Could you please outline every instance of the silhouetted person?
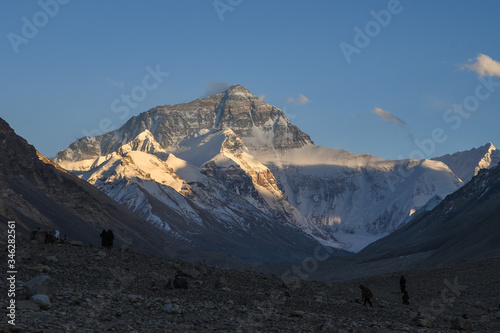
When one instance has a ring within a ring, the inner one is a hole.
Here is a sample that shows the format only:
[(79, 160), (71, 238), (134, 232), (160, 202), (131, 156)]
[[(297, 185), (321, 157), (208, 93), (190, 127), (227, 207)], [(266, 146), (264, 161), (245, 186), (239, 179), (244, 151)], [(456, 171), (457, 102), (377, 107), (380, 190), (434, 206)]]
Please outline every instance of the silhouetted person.
[(103, 229), (103, 230), (100, 235), (101, 239), (101, 243), (102, 247), (107, 248), (109, 244), (108, 236), (108, 232), (107, 231)]
[(114, 236), (114, 235), (111, 229), (107, 231), (108, 244), (108, 248), (110, 249), (113, 248)]
[(406, 280), (404, 276), (401, 276), (400, 281), (400, 285), (401, 293), (403, 293), (404, 294), (406, 290)]
[(407, 291), (404, 291), (404, 293), (402, 297), (403, 303), (403, 304), (408, 305), (409, 305), (409, 296)]
[(362, 285), (360, 285), (359, 288), (361, 289), (362, 293), (363, 306), (365, 306), (367, 302), (370, 306), (371, 307), (373, 307), (371, 300), (371, 299), (373, 296), (371, 290)]

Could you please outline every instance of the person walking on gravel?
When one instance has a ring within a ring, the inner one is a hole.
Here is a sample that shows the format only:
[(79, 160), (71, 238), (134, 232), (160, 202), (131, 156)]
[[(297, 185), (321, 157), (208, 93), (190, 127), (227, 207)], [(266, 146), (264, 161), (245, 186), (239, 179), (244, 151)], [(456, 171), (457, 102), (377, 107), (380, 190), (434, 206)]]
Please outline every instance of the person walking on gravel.
[(371, 290), (362, 285), (360, 285), (359, 288), (360, 288), (362, 292), (362, 296), (363, 306), (367, 305), (365, 304), (367, 303), (371, 306), (369, 307), (373, 307), (371, 300), (371, 299), (373, 296)]
[(406, 290), (406, 280), (404, 276), (401, 276), (399, 283), (400, 283), (400, 289), (402, 294), (404, 294)]

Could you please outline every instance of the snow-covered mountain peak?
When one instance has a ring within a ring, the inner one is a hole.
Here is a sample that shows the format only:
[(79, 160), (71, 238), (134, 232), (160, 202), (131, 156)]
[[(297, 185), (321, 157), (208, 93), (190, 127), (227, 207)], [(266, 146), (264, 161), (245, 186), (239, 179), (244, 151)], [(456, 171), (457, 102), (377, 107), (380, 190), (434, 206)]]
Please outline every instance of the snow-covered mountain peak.
[(472, 177), (478, 174), (480, 170), (489, 168), (500, 163), (500, 149), (497, 149), (490, 141), (488, 143), (482, 146), (465, 151), (461, 151), (450, 155), (450, 154), (435, 158), (433, 160), (441, 161), (448, 165), (453, 172), (464, 182), (468, 182)]
[(226, 96), (231, 97), (236, 97), (236, 96), (245, 98), (254, 99), (258, 99), (258, 97), (256, 96), (246, 88), (244, 86), (237, 84), (238, 85), (233, 85), (230, 87), (224, 92)]
[(495, 150), (497, 149), (493, 144), (492, 142), (489, 142), (484, 146), (489, 148), (487, 149), (489, 150)]
[[(355, 250), (397, 228), (402, 221), (436, 195), (442, 198), (462, 186), (455, 174), (441, 162), (417, 160), (390, 161), (366, 154), (356, 154), (315, 145), (309, 137), (290, 121), (282, 111), (258, 98), (242, 85), (234, 85), (224, 92), (183, 104), (159, 106), (133, 117), (119, 129), (94, 138), (83, 138), (59, 153), (57, 161), (65, 168), (75, 171), (117, 200), (139, 212), (149, 221), (158, 222), (157, 216), (168, 216), (167, 211), (172, 208), (187, 220), (224, 221), (231, 225), (260, 216), (257, 221), (270, 220), (299, 229), (320, 241)], [(201, 216), (190, 211), (192, 204), (205, 212)]]
[(153, 135), (150, 131), (146, 129), (135, 137), (134, 139), (122, 146), (117, 149), (117, 152), (121, 155), (123, 155), (130, 151), (138, 151), (145, 152), (151, 154), (158, 155), (163, 154), (167, 154), (163, 148), (156, 140)]

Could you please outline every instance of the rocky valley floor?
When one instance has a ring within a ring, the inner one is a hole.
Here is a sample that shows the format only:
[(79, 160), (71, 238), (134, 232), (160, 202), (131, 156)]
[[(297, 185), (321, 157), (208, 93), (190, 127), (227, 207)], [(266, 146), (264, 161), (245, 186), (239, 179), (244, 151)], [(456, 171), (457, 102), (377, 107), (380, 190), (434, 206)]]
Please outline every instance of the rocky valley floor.
[[(64, 244), (40, 244), (32, 242), (17, 244), (16, 326), (8, 325), (6, 319), (8, 300), (2, 296), (3, 332), (290, 332), (452, 332), (462, 329), (480, 332), (500, 332), (500, 257), (454, 264), (431, 269), (404, 272), (410, 297), (410, 305), (402, 304), (398, 281), (400, 273), (336, 283), (292, 280), (284, 280), (277, 276), (258, 273), (250, 269), (244, 271), (226, 270), (114, 249), (110, 250)], [(367, 286), (374, 293), (373, 308), (360, 304), (360, 284)], [(175, 289), (172, 282), (177, 273), (179, 283), (187, 282), (188, 289)], [(1, 284), (5, 295), (8, 288), (8, 281), (4, 277)], [(48, 298), (41, 296), (29, 298), (30, 294), (46, 294)], [(47, 274), (50, 278), (39, 278)]]

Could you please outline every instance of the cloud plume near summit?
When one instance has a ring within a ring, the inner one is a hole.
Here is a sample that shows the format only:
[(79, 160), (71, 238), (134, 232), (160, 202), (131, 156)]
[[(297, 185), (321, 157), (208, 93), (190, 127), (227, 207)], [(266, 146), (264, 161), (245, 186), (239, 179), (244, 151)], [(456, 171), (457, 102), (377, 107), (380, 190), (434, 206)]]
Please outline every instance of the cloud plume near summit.
[(231, 85), (227, 82), (219, 82), (211, 80), (208, 85), (205, 89), (205, 97), (217, 94), (223, 92), (228, 89)]
[(461, 65), (461, 69), (468, 69), (477, 73), (481, 76), (495, 76), (500, 77), (500, 62), (494, 60), (490, 57), (484, 54), (478, 54), (475, 62), (470, 64)]
[(289, 104), (298, 104), (302, 105), (307, 104), (311, 102), (307, 97), (302, 94), (301, 93), (297, 99), (295, 99), (292, 97), (288, 97), (286, 103)]
[(376, 108), (371, 112), (379, 116), (387, 122), (393, 122), (395, 123), (399, 126), (403, 128), (407, 128), (406, 123), (402, 120), (390, 112), (382, 109), (378, 107), (374, 107)]

